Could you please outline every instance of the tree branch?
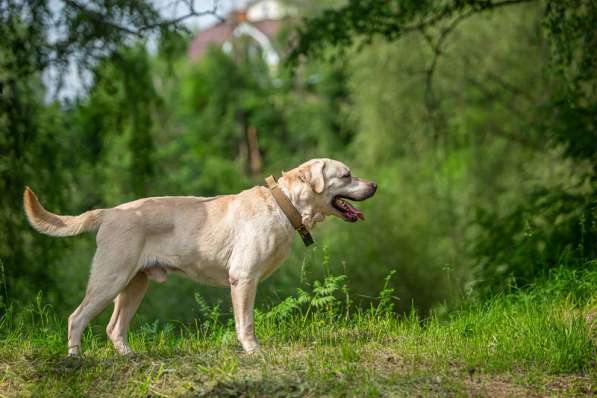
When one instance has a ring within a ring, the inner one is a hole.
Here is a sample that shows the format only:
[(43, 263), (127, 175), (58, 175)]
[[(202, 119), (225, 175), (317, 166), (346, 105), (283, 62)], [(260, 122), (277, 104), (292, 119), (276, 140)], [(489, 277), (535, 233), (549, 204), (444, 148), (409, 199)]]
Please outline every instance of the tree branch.
[(218, 14), (219, 0), (214, 0), (213, 4), (211, 9), (202, 11), (196, 11), (194, 4), (194, 0), (185, 0), (184, 3), (186, 3), (188, 8), (188, 12), (181, 16), (168, 20), (166, 20), (152, 24), (146, 25), (141, 27), (136, 31), (139, 33), (149, 30), (153, 30), (153, 29), (171, 25), (175, 25), (191, 17), (212, 16), (216, 18), (220, 21), (224, 21), (224, 18)]
[(369, 40), (374, 36), (379, 35), (391, 41), (397, 40), (405, 34), (419, 31), (433, 26), (447, 18), (469, 13), (475, 14), (507, 6), (539, 1), (537, 0), (504, 0), (500, 1), (484, 0), (456, 0), (441, 2), (445, 4), (434, 6), (426, 6), (422, 2), (403, 7), (399, 0), (385, 0), (387, 1), (369, 3), (356, 1), (351, 1), (345, 6), (339, 9), (328, 9), (322, 15), (305, 19), (303, 27), (298, 31), (298, 41), (288, 55), (288, 62), (295, 65), (299, 60), (300, 56), (317, 55), (323, 53), (327, 43), (341, 50), (354, 44), (354, 38), (360, 36)]
[[(443, 19), (448, 17), (459, 10), (456, 6), (451, 8), (446, 8), (437, 14), (422, 22), (410, 26), (406, 26), (399, 30), (403, 33), (416, 32), (434, 25), (441, 21)], [(489, 2), (479, 2), (478, 5), (472, 4), (472, 9), (467, 12), (472, 14), (506, 6), (519, 4), (533, 2), (538, 0), (507, 0), (495, 3)]]
[(101, 13), (97, 11), (91, 10), (73, 0), (62, 0), (65, 4), (70, 6), (76, 9), (80, 12), (84, 14), (91, 19), (96, 23), (101, 25), (105, 25), (128, 34), (137, 35), (135, 36), (141, 37), (141, 35), (136, 31), (124, 26), (118, 24), (109, 20), (106, 16)]
[(486, 75), (488, 78), (494, 81), (507, 90), (523, 98), (529, 102), (534, 103), (538, 101), (528, 93), (508, 82), (498, 75), (489, 71)]
[[(432, 52), (432, 58), (430, 64), (425, 70), (425, 90), (424, 99), (425, 105), (436, 127), (439, 128), (444, 125), (443, 120), (445, 118), (441, 111), (438, 100), (433, 89), (433, 80), (439, 59), (443, 52), (443, 46), (450, 33), (464, 20), (483, 11), (509, 5), (528, 2), (536, 0), (506, 0), (498, 3), (484, 3), (480, 5), (481, 9), (478, 9), (473, 3), (472, 8), (458, 15), (444, 28), (434, 37), (427, 32), (427, 28), (436, 24), (443, 19), (454, 13), (454, 10), (444, 9), (441, 13), (422, 23), (405, 28), (402, 32), (407, 32), (411, 30), (418, 30), (423, 36), (430, 47)], [(517, 110), (506, 104), (504, 105), (511, 111), (521, 117)], [(528, 142), (521, 142), (524, 140), (516, 140), (530, 146)], [(507, 136), (504, 132), (501, 136)], [(498, 83), (507, 84), (501, 81)]]
[(104, 25), (122, 32), (126, 34), (132, 35), (140, 38), (144, 36), (144, 32), (151, 31), (155, 29), (172, 25), (176, 25), (185, 20), (192, 17), (212, 16), (221, 21), (224, 18), (218, 14), (219, 0), (214, 0), (211, 10), (198, 11), (195, 9), (194, 0), (185, 0), (184, 2), (188, 8), (188, 13), (175, 18), (163, 20), (133, 28), (123, 25), (113, 21), (107, 16), (98, 11), (92, 10), (74, 0), (62, 0), (64, 4), (72, 7), (85, 14), (96, 23), (100, 25)]
[(439, 58), (443, 51), (442, 47), (449, 34), (465, 19), (473, 15), (474, 13), (471, 9), (469, 11), (458, 16), (445, 28), (440, 31), (438, 38), (434, 41), (432, 37), (422, 27), (420, 30), (422, 34), (431, 48), (433, 54), (431, 62), (429, 66), (425, 71), (426, 78), (425, 101), (430, 111), (433, 111), (437, 105), (437, 101), (433, 92), (433, 79)]

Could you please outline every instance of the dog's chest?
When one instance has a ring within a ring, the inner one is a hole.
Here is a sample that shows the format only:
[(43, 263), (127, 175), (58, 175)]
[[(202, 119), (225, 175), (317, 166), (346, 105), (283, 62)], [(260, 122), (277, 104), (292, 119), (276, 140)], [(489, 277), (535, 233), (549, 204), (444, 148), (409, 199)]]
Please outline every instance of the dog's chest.
[(281, 240), (271, 251), (268, 257), (261, 263), (260, 276), (260, 280), (264, 279), (271, 275), (287, 256), (289, 252), (291, 246), (292, 238), (288, 236), (288, 238)]
[(289, 223), (285, 219), (270, 217), (252, 222), (246, 222), (237, 229), (234, 241), (231, 246), (232, 252), (228, 264), (231, 275), (243, 275), (247, 277), (254, 277), (260, 280), (266, 278), (277, 268), (287, 255), (292, 244), (293, 230)]

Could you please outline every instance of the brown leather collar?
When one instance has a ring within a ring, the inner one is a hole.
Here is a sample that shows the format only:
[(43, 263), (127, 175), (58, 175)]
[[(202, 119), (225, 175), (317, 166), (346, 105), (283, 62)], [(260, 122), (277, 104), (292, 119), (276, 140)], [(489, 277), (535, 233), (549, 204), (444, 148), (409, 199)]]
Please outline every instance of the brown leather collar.
[(277, 203), (292, 225), (301, 237), (305, 245), (308, 246), (314, 243), (313, 238), (303, 223), (301, 215), (292, 203), (282, 191), (278, 185), (276, 180), (273, 176), (269, 176), (265, 180), (269, 189)]

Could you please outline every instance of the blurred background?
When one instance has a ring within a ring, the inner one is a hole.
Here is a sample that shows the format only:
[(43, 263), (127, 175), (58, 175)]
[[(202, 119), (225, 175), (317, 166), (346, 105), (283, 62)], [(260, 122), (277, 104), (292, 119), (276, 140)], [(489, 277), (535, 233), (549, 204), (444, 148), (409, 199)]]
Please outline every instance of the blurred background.
[[(332, 157), (347, 163), (355, 174), (378, 182), (377, 196), (361, 205), (367, 221), (350, 225), (333, 218), (314, 229), (316, 248), (305, 248), (298, 238), (288, 260), (259, 288), (259, 305), (275, 303), (325, 273), (346, 274), (357, 304), (364, 305), (379, 292), (389, 271), (397, 270), (390, 284), (397, 290), (397, 311), (444, 311), (457, 303), (528, 285), (557, 267), (594, 267), (597, 231), (596, 159), (595, 1), (283, 1), (168, 1), (0, 0), (0, 304), (21, 306), (32, 302), (38, 293), (63, 316), (74, 310), (82, 298), (95, 245), (94, 235), (60, 239), (39, 235), (28, 226), (20, 204), (23, 188), (30, 185), (47, 209), (60, 214), (78, 214), (92, 208), (109, 207), (144, 196), (183, 195), (207, 196), (241, 191), (314, 157)], [(153, 284), (140, 309), (136, 322), (191, 320), (199, 316), (195, 294), (229, 309), (228, 290), (202, 286), (172, 275), (164, 286)]]

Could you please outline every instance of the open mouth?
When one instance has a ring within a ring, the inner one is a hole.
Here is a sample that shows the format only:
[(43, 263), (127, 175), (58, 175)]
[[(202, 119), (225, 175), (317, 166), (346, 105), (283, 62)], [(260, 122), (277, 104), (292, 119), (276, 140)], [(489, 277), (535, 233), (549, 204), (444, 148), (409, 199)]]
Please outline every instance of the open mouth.
[(350, 222), (355, 222), (359, 219), (364, 220), (364, 216), (363, 212), (353, 206), (345, 198), (340, 196), (336, 196), (332, 201), (332, 205), (336, 210), (340, 212), (344, 220)]

